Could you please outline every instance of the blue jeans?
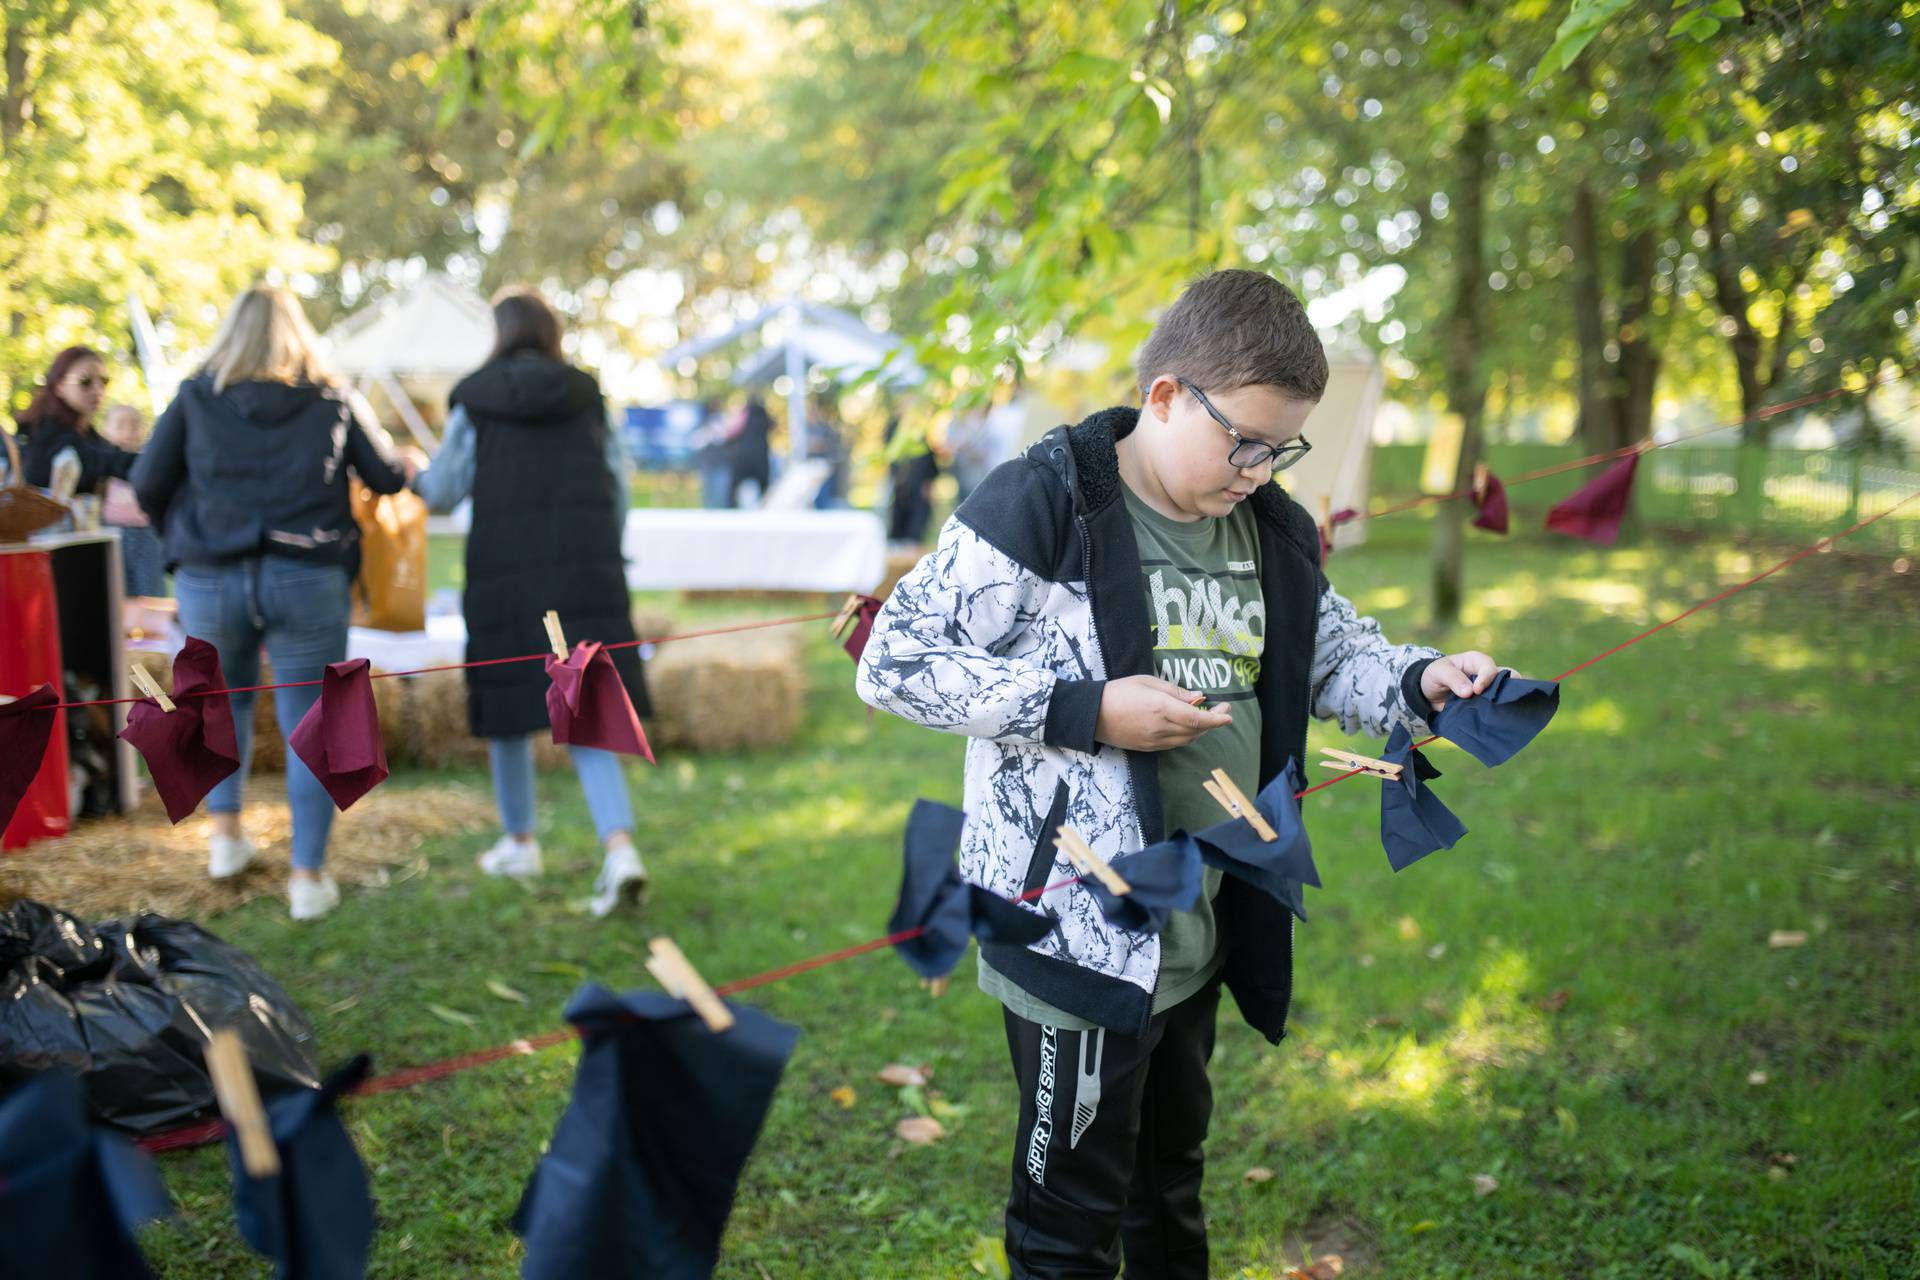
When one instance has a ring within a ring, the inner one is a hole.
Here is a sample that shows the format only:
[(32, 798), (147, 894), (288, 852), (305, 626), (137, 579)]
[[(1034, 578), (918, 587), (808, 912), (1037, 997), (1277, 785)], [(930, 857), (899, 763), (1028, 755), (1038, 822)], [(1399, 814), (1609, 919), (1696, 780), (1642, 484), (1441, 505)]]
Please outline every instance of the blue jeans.
[[(504, 832), (517, 836), (531, 836), (535, 831), (533, 750), (531, 736), (488, 738), (488, 745), (496, 799)], [(614, 831), (632, 832), (634, 821), (621, 764), (615, 753), (587, 747), (569, 746), (569, 751), (588, 803), (590, 814), (602, 842)]]
[[(179, 618), (185, 633), (211, 643), (218, 652), (226, 685), (236, 688), (259, 684), (259, 657), (263, 641), (277, 682), (319, 681), (327, 664), (345, 659), (350, 613), (350, 580), (345, 568), (265, 556), (211, 567), (181, 567), (174, 573)], [(317, 871), (322, 867), (335, 810), (330, 797), (309, 769), (290, 749), (286, 761), (286, 785), (292, 821), (292, 866)], [(208, 796), (207, 809), (212, 814), (239, 814), (251, 755), (254, 693), (231, 694), (241, 768), (216, 786)], [(275, 706), (281, 736), (288, 736), (318, 698), (318, 684), (274, 690)]]

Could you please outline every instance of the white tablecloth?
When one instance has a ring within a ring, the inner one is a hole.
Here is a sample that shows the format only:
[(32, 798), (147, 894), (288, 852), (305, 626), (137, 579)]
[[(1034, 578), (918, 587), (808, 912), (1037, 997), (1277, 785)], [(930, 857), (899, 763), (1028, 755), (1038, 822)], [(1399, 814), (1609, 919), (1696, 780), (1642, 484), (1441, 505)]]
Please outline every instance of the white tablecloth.
[(458, 615), (428, 618), (426, 631), (396, 632), (356, 627), (350, 629), (347, 650), (349, 657), (368, 659), (374, 668), (384, 671), (407, 671), (463, 662), (467, 638), (464, 619)]
[(745, 589), (867, 593), (879, 585), (886, 573), (885, 527), (877, 516), (865, 511), (746, 511), (654, 508), (628, 512), (623, 548), (628, 561), (627, 580), (633, 589)]

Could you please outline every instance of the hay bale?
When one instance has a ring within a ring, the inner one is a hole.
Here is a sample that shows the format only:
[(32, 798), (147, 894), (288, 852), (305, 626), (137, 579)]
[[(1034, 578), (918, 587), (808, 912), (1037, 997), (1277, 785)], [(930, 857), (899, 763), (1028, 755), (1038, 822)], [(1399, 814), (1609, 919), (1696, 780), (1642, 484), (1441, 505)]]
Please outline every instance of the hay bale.
[(393, 681), (402, 687), (404, 701), (397, 738), (404, 760), (427, 768), (484, 763), (487, 754), (484, 741), (472, 736), (469, 725), (465, 676), (460, 670), (430, 672)]
[[(159, 687), (170, 694), (172, 690), (172, 660), (170, 656), (156, 651), (148, 650), (128, 649), (127, 658), (130, 665), (144, 668), (147, 674), (152, 677)], [(137, 695), (138, 689), (133, 689), (132, 693)]]
[[(468, 715), (465, 673), (452, 670), (431, 672), (380, 683), (400, 686), (401, 702), (396, 715), (397, 731), (390, 732), (387, 741), (390, 756), (425, 768), (486, 766), (488, 755), (485, 740), (472, 735)], [(533, 735), (535, 768), (545, 771), (572, 767), (565, 748), (553, 743), (549, 733), (537, 730)]]
[(643, 641), (656, 642), (676, 634), (678, 623), (673, 615), (663, 610), (643, 606), (634, 608), (632, 616), (635, 637)]
[[(275, 693), (269, 689), (253, 693), (253, 742), (250, 773), (284, 772), (286, 756), (285, 740), (278, 722)], [(404, 691), (398, 687), (406, 681), (392, 678), (380, 678), (371, 681), (377, 713), (390, 763), (394, 761), (397, 746), (401, 738), (404, 719)], [(257, 684), (270, 684), (275, 681), (269, 664), (263, 657)]]
[(648, 667), (648, 677), (654, 715), (647, 728), (656, 745), (703, 752), (783, 745), (791, 740), (801, 721), (807, 691), (806, 670), (800, 637), (791, 631), (748, 632), (663, 644)]

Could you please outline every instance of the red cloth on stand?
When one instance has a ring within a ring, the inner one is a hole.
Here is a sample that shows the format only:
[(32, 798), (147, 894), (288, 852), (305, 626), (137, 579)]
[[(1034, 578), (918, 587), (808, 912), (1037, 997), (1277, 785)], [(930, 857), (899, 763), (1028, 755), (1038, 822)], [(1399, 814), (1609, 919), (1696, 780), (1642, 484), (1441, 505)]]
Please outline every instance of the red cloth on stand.
[(1621, 523), (1629, 507), (1634, 479), (1640, 455), (1636, 452), (1626, 456), (1595, 479), (1551, 509), (1545, 522), (1548, 529), (1609, 547), (1616, 543)]
[(239, 753), (233, 714), (216, 648), (201, 639), (190, 637), (174, 661), (172, 687), (173, 713), (164, 712), (154, 700), (144, 698), (131, 708), (126, 726), (119, 735), (141, 753), (171, 822), (176, 824), (192, 813), (215, 785), (239, 769)]
[(1508, 534), (1510, 526), (1509, 509), (1504, 485), (1496, 475), (1488, 470), (1484, 487), (1472, 496), (1478, 512), (1471, 524), (1475, 527), (1501, 534)]
[(598, 641), (577, 643), (565, 663), (549, 654), (545, 666), (551, 682), (546, 698), (553, 740), (557, 744), (591, 747), (645, 758), (650, 763), (656, 762), (627, 691), (609, 656)]
[(31, 692), (11, 702), (0, 704), (0, 831), (8, 827), (21, 800), (39, 772), (54, 725), (60, 718), (59, 713), (43, 709), (59, 703), (58, 695), (50, 684), (43, 683)]
[(338, 809), (343, 811), (390, 776), (366, 659), (351, 659), (326, 666), (319, 697), (288, 738), (288, 747), (306, 764), (329, 794)]

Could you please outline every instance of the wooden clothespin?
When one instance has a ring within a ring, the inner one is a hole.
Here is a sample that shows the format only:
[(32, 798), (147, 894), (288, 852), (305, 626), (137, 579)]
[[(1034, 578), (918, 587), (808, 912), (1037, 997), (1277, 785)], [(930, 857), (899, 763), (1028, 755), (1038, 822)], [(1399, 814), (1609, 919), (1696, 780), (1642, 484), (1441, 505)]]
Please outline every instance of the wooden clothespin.
[(1329, 748), (1322, 748), (1321, 753), (1326, 758), (1320, 761), (1323, 767), (1338, 769), (1344, 772), (1359, 772), (1387, 779), (1399, 779), (1402, 775), (1402, 766), (1377, 759)]
[(1116, 896), (1131, 893), (1131, 886), (1102, 859), (1072, 827), (1063, 825), (1058, 829), (1055, 847), (1063, 852), (1072, 866), (1084, 876), (1089, 874)]
[(1489, 466), (1484, 462), (1476, 462), (1473, 472), (1471, 494), (1476, 502), (1483, 500), (1487, 491), (1489, 474)]
[(1231, 816), (1244, 819), (1265, 843), (1278, 840), (1278, 835), (1257, 808), (1238, 788), (1224, 769), (1215, 768), (1212, 772), (1211, 778), (1203, 783), (1206, 790)]
[(715, 1034), (723, 1032), (734, 1026), (735, 1019), (731, 1012), (670, 939), (658, 936), (650, 941), (651, 958), (647, 962), (647, 968), (669, 993), (687, 1002)]
[(132, 683), (145, 696), (154, 700), (165, 714), (176, 711), (176, 706), (167, 694), (161, 688), (144, 666), (136, 664), (128, 669)]
[(831, 624), (830, 631), (836, 639), (840, 639), (856, 618), (863, 601), (858, 593), (848, 595), (839, 613)]
[(558, 660), (565, 662), (569, 656), (569, 651), (557, 611), (548, 610), (544, 616), (544, 623), (553, 652)]
[(240, 1036), (229, 1028), (212, 1032), (204, 1053), (220, 1110), (235, 1134), (246, 1173), (254, 1179), (279, 1175), (280, 1164), (268, 1121)]

